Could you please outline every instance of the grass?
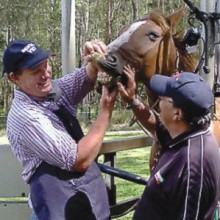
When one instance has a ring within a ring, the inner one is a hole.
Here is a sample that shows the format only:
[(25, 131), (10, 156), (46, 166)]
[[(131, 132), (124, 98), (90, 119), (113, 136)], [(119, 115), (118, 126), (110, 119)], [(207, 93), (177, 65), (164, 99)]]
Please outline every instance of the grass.
[[(150, 177), (149, 176), (149, 171), (148, 162), (149, 158), (150, 148), (148, 147), (149, 148), (145, 148), (130, 150), (119, 152), (117, 154), (117, 159), (116, 164), (117, 168), (136, 174), (146, 178)], [(137, 184), (124, 180), (117, 178), (116, 177), (117, 195), (117, 202), (125, 200), (131, 198), (135, 196), (141, 196), (142, 193), (145, 187), (145, 186)], [(133, 212), (131, 212), (126, 215), (116, 219), (124, 220), (127, 220), (132, 219)]]
[[(121, 151), (117, 152), (116, 157), (116, 167), (122, 170), (147, 178), (149, 177), (149, 167), (148, 165), (149, 161), (150, 147), (145, 147), (147, 148), (142, 148), (123, 151)], [(132, 198), (132, 197), (141, 196), (142, 193), (145, 187), (145, 186), (134, 183), (115, 177), (115, 183), (117, 187), (116, 190), (116, 194), (117, 202), (119, 202)], [(120, 135), (120, 132), (116, 132), (113, 136), (112, 133), (107, 133), (105, 136), (104, 140), (113, 140), (130, 137), (136, 137), (139, 135), (143, 135), (143, 133), (141, 132), (133, 132), (133, 134), (131, 130), (131, 132), (124, 134), (123, 131)], [(133, 212), (129, 212), (129, 213), (121, 217), (117, 218), (117, 220), (131, 220), (133, 215)]]
[(3, 136), (7, 135), (6, 134), (6, 130), (4, 129), (0, 129), (0, 137)]

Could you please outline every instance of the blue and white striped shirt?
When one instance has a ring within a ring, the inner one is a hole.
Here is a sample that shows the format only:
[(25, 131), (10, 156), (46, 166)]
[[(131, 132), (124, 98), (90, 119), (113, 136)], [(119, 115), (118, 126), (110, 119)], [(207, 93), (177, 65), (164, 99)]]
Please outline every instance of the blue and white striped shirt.
[(36, 100), (36, 98), (29, 96), (20, 90), (16, 89), (14, 92), (14, 98), (7, 119), (7, 134), (12, 149), (18, 160), (22, 163), (23, 169), (22, 176), (25, 182), (27, 182), (40, 164), (43, 161), (59, 167), (66, 170), (71, 170), (76, 160), (77, 144), (66, 131), (61, 122), (52, 111), (58, 109), (58, 105), (63, 104), (75, 117), (77, 110), (77, 104), (93, 89), (94, 85), (89, 78), (84, 67), (78, 69), (73, 73), (56, 80), (62, 92), (60, 99), (56, 102), (46, 100), (42, 101)]

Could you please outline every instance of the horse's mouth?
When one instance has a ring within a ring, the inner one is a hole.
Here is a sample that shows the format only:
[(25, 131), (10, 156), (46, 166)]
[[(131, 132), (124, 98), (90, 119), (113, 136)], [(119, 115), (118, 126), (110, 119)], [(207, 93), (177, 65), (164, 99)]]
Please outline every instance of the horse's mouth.
[(111, 76), (105, 72), (100, 71), (98, 72), (98, 76), (97, 80), (100, 84), (105, 85), (111, 82), (112, 78), (112, 76)]
[(101, 58), (97, 60), (97, 63), (101, 70), (102, 71), (99, 71), (97, 80), (99, 84), (103, 85), (103, 84), (108, 86), (109, 88), (113, 88), (117, 86), (117, 82), (121, 82), (122, 84), (126, 85), (127, 81), (127, 79), (123, 73), (123, 68), (124, 66), (120, 61), (117, 56), (108, 54), (109, 55), (106, 55), (105, 59)]
[(97, 64), (99, 65), (101, 69), (109, 75), (113, 77), (115, 77), (123, 75), (122, 71), (123, 70), (119, 69), (118, 58), (116, 56), (112, 55), (106, 55), (105, 59), (101, 59), (103, 58), (97, 60)]

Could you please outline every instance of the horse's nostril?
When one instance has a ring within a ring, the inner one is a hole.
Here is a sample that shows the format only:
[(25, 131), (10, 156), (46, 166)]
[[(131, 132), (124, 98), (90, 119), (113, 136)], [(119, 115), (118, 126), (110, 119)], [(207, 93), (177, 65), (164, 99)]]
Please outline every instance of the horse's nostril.
[(113, 55), (106, 55), (106, 60), (111, 63), (116, 63), (117, 59), (117, 57)]

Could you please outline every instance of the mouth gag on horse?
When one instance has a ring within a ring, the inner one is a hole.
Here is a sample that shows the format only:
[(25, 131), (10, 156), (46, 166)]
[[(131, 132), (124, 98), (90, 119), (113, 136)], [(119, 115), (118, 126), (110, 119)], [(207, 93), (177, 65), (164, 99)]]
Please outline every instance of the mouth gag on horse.
[(124, 74), (123, 73), (123, 66), (124, 66), (122, 61), (118, 59), (117, 58), (116, 56), (112, 55), (109, 54), (105, 56), (105, 59), (101, 58), (98, 54), (93, 54), (89, 60), (91, 62), (96, 62), (100, 68), (100, 70), (98, 74), (98, 77), (97, 82), (98, 80), (97, 91), (99, 93), (101, 93), (101, 85), (105, 84), (106, 85), (107, 85), (109, 90), (111, 91), (112, 89), (116, 87), (118, 81), (125, 85), (126, 85), (127, 81), (127, 80)]

